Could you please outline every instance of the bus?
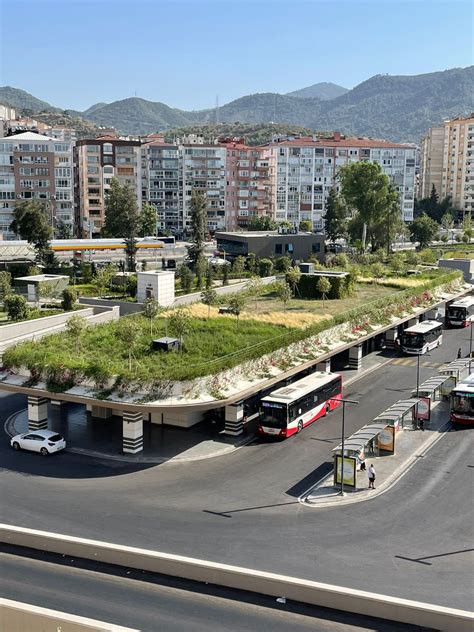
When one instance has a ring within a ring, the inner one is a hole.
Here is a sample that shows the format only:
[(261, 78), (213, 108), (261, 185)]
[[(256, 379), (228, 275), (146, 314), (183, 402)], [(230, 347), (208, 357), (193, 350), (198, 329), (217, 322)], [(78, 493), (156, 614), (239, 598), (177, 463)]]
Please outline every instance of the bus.
[(470, 319), (474, 316), (474, 296), (469, 296), (455, 301), (447, 306), (446, 321), (449, 326), (456, 327), (464, 327), (469, 325), (471, 321)]
[(320, 372), (315, 372), (289, 385), (278, 388), (262, 399), (260, 405), (259, 434), (277, 437), (285, 438), (297, 433), (320, 417), (324, 416), (339, 405), (342, 397), (342, 379), (339, 374)]
[(420, 355), (425, 353), (432, 349), (436, 348), (442, 344), (442, 324), (438, 321), (430, 320), (426, 320), (404, 330), (401, 339), (401, 349), (403, 353)]
[(453, 388), (450, 395), (450, 403), (451, 413), (450, 417), (451, 421), (454, 425), (474, 425), (474, 373), (472, 373)]

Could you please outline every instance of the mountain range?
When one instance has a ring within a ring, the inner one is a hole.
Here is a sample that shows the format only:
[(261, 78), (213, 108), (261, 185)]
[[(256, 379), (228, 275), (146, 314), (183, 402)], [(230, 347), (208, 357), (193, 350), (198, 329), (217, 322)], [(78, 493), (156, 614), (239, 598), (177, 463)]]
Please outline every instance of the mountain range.
[(233, 123), (249, 124), (278, 123), (302, 126), (314, 130), (336, 130), (352, 135), (378, 137), (400, 142), (417, 142), (429, 127), (440, 124), (444, 119), (474, 111), (474, 66), (412, 76), (377, 75), (349, 90), (332, 83), (319, 83), (287, 94), (271, 93), (259, 93), (244, 96), (216, 109), (189, 111), (172, 108), (165, 104), (134, 97), (108, 103), (96, 103), (83, 112), (59, 109), (18, 88), (0, 87), (0, 102), (14, 106), (26, 113), (33, 114), (40, 112), (60, 113), (85, 119), (98, 126), (114, 127), (123, 133), (143, 134), (180, 127), (195, 126), (200, 124)]

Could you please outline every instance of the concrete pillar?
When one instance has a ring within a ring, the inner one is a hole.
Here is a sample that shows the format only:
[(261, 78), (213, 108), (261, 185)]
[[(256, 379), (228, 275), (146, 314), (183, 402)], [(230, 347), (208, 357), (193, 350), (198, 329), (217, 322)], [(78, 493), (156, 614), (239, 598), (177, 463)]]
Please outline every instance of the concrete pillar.
[(48, 412), (47, 407), (48, 399), (43, 397), (28, 396), (28, 428), (30, 431), (47, 429)]
[(112, 409), (105, 407), (92, 405), (91, 410), (91, 416), (96, 418), (105, 419), (109, 418), (111, 417), (113, 413)]
[(395, 344), (398, 339), (398, 327), (397, 327), (390, 329), (385, 332), (385, 339), (386, 347), (389, 348), (394, 348)]
[(232, 404), (225, 407), (225, 434), (233, 436), (237, 436), (243, 433), (243, 423), (244, 411), (243, 402), (237, 402), (239, 403)]
[(361, 368), (362, 360), (363, 349), (362, 348), (362, 344), (357, 344), (349, 349), (349, 368), (358, 370)]
[(50, 403), (55, 406), (59, 406), (59, 407), (67, 404), (67, 402), (60, 400), (50, 400)]
[(417, 317), (410, 319), (407, 323), (407, 328), (410, 327), (417, 325), (419, 321)]
[(135, 412), (123, 411), (123, 452), (134, 454), (143, 450), (143, 414), (140, 412)]
[(331, 360), (330, 358), (318, 363), (317, 362), (316, 369), (317, 371), (321, 371), (327, 373), (331, 372)]
[(439, 316), (439, 309), (437, 308), (429, 310), (424, 314), (425, 320), (438, 320)]

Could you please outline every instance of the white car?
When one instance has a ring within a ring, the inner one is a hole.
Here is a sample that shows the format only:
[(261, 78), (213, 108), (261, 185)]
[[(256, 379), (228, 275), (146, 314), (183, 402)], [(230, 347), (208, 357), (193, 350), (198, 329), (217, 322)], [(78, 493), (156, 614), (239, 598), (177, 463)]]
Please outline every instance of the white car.
[(13, 448), (17, 450), (23, 449), (38, 452), (44, 456), (65, 449), (66, 445), (65, 439), (59, 434), (55, 432), (47, 430), (39, 430), (17, 435), (12, 438), (10, 443)]

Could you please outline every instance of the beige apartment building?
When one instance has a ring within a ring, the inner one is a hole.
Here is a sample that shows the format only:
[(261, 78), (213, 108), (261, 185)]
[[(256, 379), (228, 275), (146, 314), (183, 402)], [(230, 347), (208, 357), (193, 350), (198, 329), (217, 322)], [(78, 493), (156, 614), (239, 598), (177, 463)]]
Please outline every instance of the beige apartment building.
[(441, 199), (450, 195), (454, 207), (462, 211), (468, 211), (472, 213), (474, 209), (474, 113), (466, 117), (461, 116), (445, 121), (442, 126), (431, 128), (422, 141), (421, 151), (420, 196), (425, 197), (429, 196), (433, 183)]
[(141, 167), (141, 142), (105, 136), (95, 139), (81, 140), (76, 143), (75, 150), (75, 205), (76, 226), (78, 235), (83, 238), (89, 238), (99, 237), (105, 221), (105, 202), (112, 178), (116, 177), (121, 185), (130, 185), (135, 193), (139, 207), (141, 208), (141, 188), (142, 184)]

